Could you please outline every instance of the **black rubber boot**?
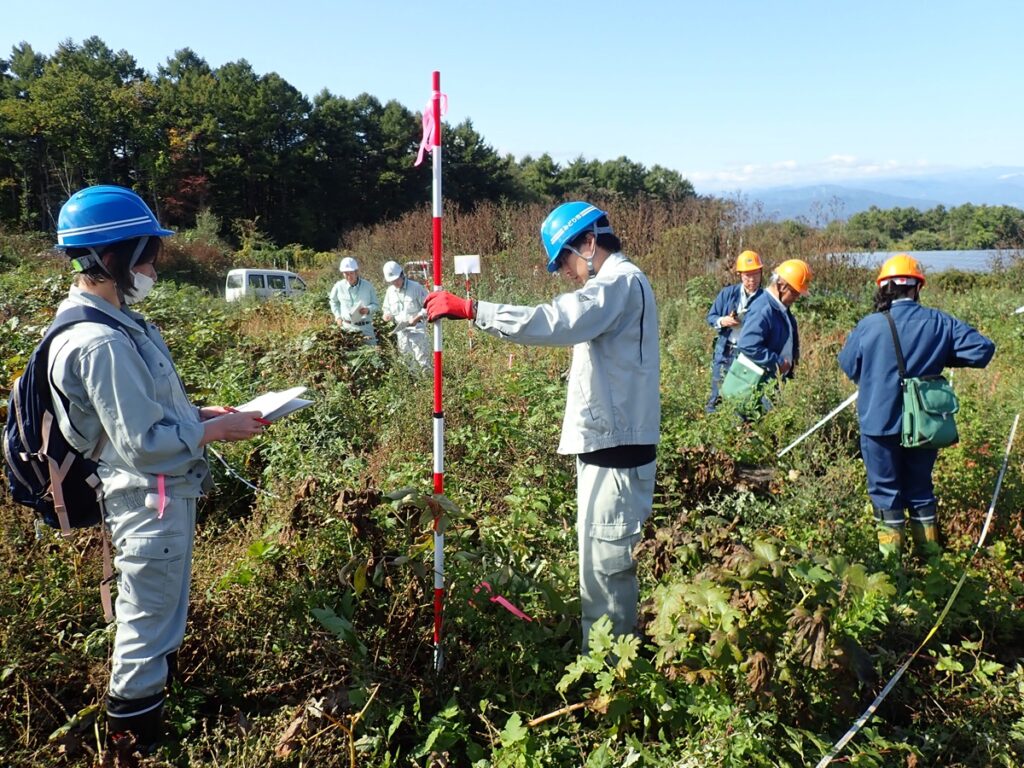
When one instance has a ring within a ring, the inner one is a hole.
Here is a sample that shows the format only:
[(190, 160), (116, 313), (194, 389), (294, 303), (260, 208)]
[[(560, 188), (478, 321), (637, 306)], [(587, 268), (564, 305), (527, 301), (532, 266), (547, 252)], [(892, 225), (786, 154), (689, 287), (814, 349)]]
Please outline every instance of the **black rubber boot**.
[(178, 676), (178, 653), (176, 649), (166, 656), (167, 672), (166, 687), (167, 691), (170, 691), (171, 685)]
[[(156, 697), (138, 702), (125, 701), (108, 697), (107, 710), (107, 722), (108, 744), (118, 758), (118, 766), (136, 766), (140, 757), (144, 757), (155, 752), (164, 735), (163, 720), (163, 693)], [(145, 709), (139, 714), (124, 715), (117, 712), (138, 712)], [(153, 707), (146, 711), (146, 706)]]

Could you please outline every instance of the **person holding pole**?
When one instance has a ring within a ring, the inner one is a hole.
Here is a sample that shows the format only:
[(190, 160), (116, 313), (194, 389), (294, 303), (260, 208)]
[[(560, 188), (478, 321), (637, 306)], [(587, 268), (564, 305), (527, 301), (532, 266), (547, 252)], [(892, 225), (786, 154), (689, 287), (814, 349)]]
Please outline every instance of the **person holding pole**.
[(563, 424), (557, 452), (576, 456), (577, 482), (577, 525), (583, 645), (588, 648), (591, 625), (605, 614), (612, 620), (614, 634), (634, 634), (637, 617), (638, 585), (633, 549), (652, 510), (657, 446), (660, 437), (659, 330), (655, 299), (646, 275), (621, 253), (621, 245), (603, 211), (585, 202), (567, 202), (552, 210), (540, 228), (549, 273), (560, 272), (578, 288), (537, 307), (466, 300), (443, 290), (429, 294), (426, 303), (429, 319), (472, 319), (477, 327), (494, 336), (527, 345), (573, 346)]
[(377, 346), (377, 340), (372, 321), (373, 313), (379, 311), (379, 305), (375, 289), (370, 283), (359, 276), (359, 264), (354, 257), (345, 257), (340, 260), (339, 269), (343, 276), (333, 287), (329, 295), (329, 300), (332, 313), (338, 326), (347, 331), (358, 332), (364, 335), (366, 345)]
[(413, 370), (425, 372), (429, 374), (433, 372), (431, 344), (425, 329), (426, 312), (423, 305), (428, 292), (421, 284), (408, 278), (399, 264), (394, 261), (387, 261), (383, 268), (384, 279), (389, 285), (386, 291), (382, 308), (382, 320), (394, 322), (399, 353), (414, 366)]
[(725, 287), (719, 292), (706, 317), (708, 325), (717, 331), (712, 364), (711, 391), (705, 410), (709, 414), (715, 411), (719, 401), (719, 389), (721, 382), (736, 356), (736, 346), (744, 317), (752, 301), (762, 293), (761, 287), (763, 268), (759, 254), (752, 250), (745, 250), (736, 258), (735, 271), (740, 275), (740, 282)]
[(875, 311), (861, 320), (849, 335), (838, 357), (840, 368), (859, 387), (858, 408), (861, 452), (867, 476), (867, 488), (878, 527), (878, 543), (884, 557), (898, 559), (903, 550), (905, 518), (909, 512), (911, 534), (916, 551), (926, 554), (939, 546), (937, 502), (931, 477), (938, 449), (901, 447), (903, 395), (893, 335), (886, 313), (891, 316), (904, 358), (907, 377), (939, 375), (945, 367), (986, 367), (995, 352), (995, 344), (969, 325), (941, 311), (919, 305), (919, 296), (926, 279), (918, 262), (907, 254), (896, 254), (883, 264), (876, 279)]

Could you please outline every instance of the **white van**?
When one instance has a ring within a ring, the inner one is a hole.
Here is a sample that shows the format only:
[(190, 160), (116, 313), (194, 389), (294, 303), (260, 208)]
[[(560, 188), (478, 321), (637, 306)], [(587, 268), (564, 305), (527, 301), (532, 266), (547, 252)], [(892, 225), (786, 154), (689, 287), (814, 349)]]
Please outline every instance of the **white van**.
[(306, 290), (306, 285), (298, 275), (290, 271), (270, 269), (248, 268), (239, 268), (228, 271), (225, 287), (225, 297), (228, 302), (248, 297), (263, 299), (278, 295), (287, 296)]

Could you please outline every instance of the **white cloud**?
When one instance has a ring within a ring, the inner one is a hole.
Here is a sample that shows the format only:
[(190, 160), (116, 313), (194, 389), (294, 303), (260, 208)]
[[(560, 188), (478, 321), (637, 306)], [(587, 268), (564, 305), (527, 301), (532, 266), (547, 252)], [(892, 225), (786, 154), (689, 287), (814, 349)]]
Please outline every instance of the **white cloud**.
[(748, 164), (711, 171), (703, 170), (682, 171), (683, 175), (691, 181), (699, 191), (727, 191), (739, 188), (754, 189), (763, 187), (845, 182), (867, 179), (915, 175), (946, 170), (949, 166), (938, 166), (922, 160), (912, 161), (861, 159), (854, 155), (836, 153), (816, 162), (803, 163), (793, 160), (781, 160), (763, 164)]

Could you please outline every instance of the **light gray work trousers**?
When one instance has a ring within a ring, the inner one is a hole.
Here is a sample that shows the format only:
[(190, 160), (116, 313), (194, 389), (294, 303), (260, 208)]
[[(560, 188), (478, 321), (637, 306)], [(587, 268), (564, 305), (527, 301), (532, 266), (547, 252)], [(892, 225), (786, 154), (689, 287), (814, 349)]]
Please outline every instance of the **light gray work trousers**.
[(578, 511), (577, 524), (583, 643), (584, 652), (589, 646), (589, 633), (594, 622), (605, 614), (612, 620), (614, 635), (635, 633), (638, 605), (638, 584), (633, 548), (639, 541), (642, 527), (652, 510), (656, 462), (630, 468), (605, 468), (584, 463), (577, 458), (577, 495)]
[(406, 361), (412, 371), (416, 373), (423, 372), (433, 374), (433, 355), (431, 337), (422, 322), (417, 325), (401, 329), (396, 332), (398, 351)]
[[(123, 701), (149, 700), (164, 691), (168, 673), (167, 655), (177, 650), (183, 640), (187, 619), (196, 516), (196, 499), (167, 498), (163, 518), (158, 518), (152, 493), (147, 507), (147, 495), (141, 491), (129, 491), (105, 499), (105, 519), (110, 529), (118, 587), (115, 609), (116, 626), (109, 691), (110, 696)], [(136, 713), (126, 711), (119, 714), (130, 716)]]

